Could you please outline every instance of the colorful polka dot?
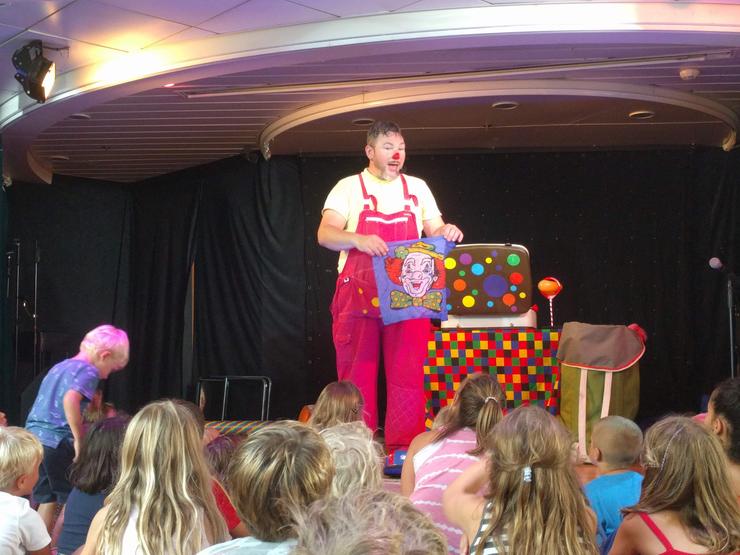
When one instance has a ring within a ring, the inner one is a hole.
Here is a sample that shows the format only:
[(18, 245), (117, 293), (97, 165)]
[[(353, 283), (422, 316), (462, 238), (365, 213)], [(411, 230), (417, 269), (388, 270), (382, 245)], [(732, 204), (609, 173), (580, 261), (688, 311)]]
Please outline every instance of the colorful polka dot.
[(364, 292), (362, 288), (358, 288), (358, 292), (361, 296)]
[(516, 253), (512, 253), (507, 256), (507, 264), (513, 267), (514, 267), (519, 265), (521, 261), (519, 255), (516, 254)]
[(446, 307), (448, 311), (452, 310), (452, 306), (451, 304), (447, 304)]
[(471, 268), (471, 272), (475, 275), (482, 275), (484, 272), (484, 266), (479, 263), (475, 263), (477, 264), (473, 264)]
[(527, 296), (525, 292), (521, 292), (520, 291), (519, 296), (521, 299), (525, 299)]
[(494, 305), (493, 301), (489, 301), (491, 300), (487, 301), (486, 305), (488, 306), (486, 307), (492, 308)]
[(511, 290), (509, 291), (516, 292), (518, 289), (516, 285), (511, 285), (509, 289)]
[(514, 272), (509, 276), (509, 280), (512, 284), (519, 285), (523, 282), (524, 278), (522, 274), (518, 272)]
[(491, 297), (499, 297), (507, 291), (508, 285), (505, 279), (499, 275), (492, 275), (485, 278), (483, 282), (483, 290)]
[(516, 301), (515, 296), (510, 293), (506, 293), (506, 294), (502, 296), (502, 300), (506, 306), (513, 306)]
[(472, 256), (468, 253), (464, 253), (460, 255), (459, 261), (461, 264), (468, 265), (472, 262)]
[(496, 271), (500, 271), (502, 270), (502, 266), (500, 265), (496, 265), (495, 267)]
[(510, 307), (511, 312), (518, 312), (518, 307), (515, 305)]
[(451, 270), (455, 268), (457, 264), (457, 261), (453, 258), (449, 258), (449, 257), (444, 260), (444, 265), (447, 270)]
[(462, 303), (466, 308), (470, 308), (474, 306), (475, 304), (475, 299), (472, 295), (468, 295), (464, 297), (463, 296)]
[(477, 296), (479, 293), (480, 292), (476, 289), (473, 289), (471, 292), (471, 293), (473, 296)]
[(368, 310), (367, 309), (363, 309), (362, 312), (363, 314), (367, 314), (368, 312)]
[(373, 307), (379, 307), (379, 299), (378, 297), (374, 297), (371, 299), (371, 303)]
[(494, 258), (497, 257), (497, 250), (493, 250), (491, 253)]
[(487, 257), (486, 256), (485, 261), (487, 264), (491, 264), (493, 260), (491, 257)]
[(467, 285), (464, 279), (456, 279), (453, 283), (453, 288), (457, 291), (463, 291), (466, 289)]
[(465, 270), (460, 270), (458, 273), (459, 276), (464, 277), (466, 274)]

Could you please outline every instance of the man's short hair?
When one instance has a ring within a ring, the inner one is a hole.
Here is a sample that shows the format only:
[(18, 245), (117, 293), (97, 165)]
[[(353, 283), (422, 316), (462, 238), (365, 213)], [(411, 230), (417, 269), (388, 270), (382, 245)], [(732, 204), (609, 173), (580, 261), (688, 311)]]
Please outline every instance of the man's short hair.
[(43, 448), (40, 442), (31, 432), (19, 427), (0, 427), (0, 491), (8, 491), (14, 487), (17, 479), (22, 475), (33, 471), (34, 465), (38, 466), (43, 458)]
[(307, 506), (328, 494), (332, 483), (334, 467), (329, 448), (316, 431), (306, 425), (293, 421), (278, 421), (261, 428), (253, 433), (237, 448), (229, 468), (228, 487), (235, 507), (252, 535), (259, 540), (277, 542), (294, 537), (293, 516), (295, 510)]
[(347, 495), (326, 498), (316, 502), (305, 512), (297, 516), (298, 543), (293, 553), (297, 555), (343, 555), (347, 554), (358, 555), (397, 554), (402, 555), (445, 555), (449, 552), (446, 537), (427, 515), (418, 510), (408, 499), (396, 493), (380, 490), (356, 490)]
[(632, 421), (626, 418), (614, 415), (605, 417), (597, 422), (594, 426), (592, 434), (592, 444), (601, 451), (604, 461), (609, 468), (615, 469), (628, 467), (635, 463), (640, 453), (642, 447), (643, 435), (639, 427)]
[(367, 138), (366, 145), (373, 145), (379, 137), (394, 133), (398, 134), (402, 134), (401, 128), (396, 123), (388, 121), (379, 120), (374, 122), (367, 132)]

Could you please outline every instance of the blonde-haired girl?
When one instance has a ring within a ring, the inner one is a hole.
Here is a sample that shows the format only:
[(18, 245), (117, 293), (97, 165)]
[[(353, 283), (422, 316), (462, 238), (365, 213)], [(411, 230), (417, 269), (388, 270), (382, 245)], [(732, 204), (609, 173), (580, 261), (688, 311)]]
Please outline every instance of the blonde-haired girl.
[(610, 554), (665, 554), (698, 553), (727, 554), (740, 552), (740, 510), (731, 488), (721, 443), (700, 424), (686, 417), (672, 416), (657, 422), (646, 433), (642, 456), (645, 473), (641, 497), (638, 504), (625, 510), (627, 514), (618, 531)]
[(318, 431), (333, 426), (344, 423), (362, 420), (364, 403), (362, 393), (351, 381), (336, 381), (330, 383), (322, 390), (314, 407), (308, 424)]
[(83, 554), (120, 555), (137, 552), (146, 555), (190, 555), (225, 539), (227, 535), (225, 524), (216, 506), (211, 489), (211, 478), (202, 451), (202, 439), (194, 418), (188, 409), (169, 400), (150, 403), (133, 417), (127, 429), (121, 450), (120, 477), (107, 499), (106, 505), (93, 519)]
[(446, 414), (444, 424), (440, 429), (424, 432), (412, 440), (401, 474), (401, 493), (409, 497), (416, 507), (430, 515), (433, 521), (445, 532), (451, 553), (457, 553), (463, 531), (451, 525), (443, 513), (441, 504), (443, 492), (464, 470), (476, 462), (487, 446), (487, 439), (494, 425), (501, 420), (504, 395), (496, 377), (487, 373), (471, 374), (462, 382)]
[[(520, 555), (593, 555), (599, 552), (595, 541), (596, 521), (579, 486), (570, 458), (571, 439), (568, 433), (554, 417), (539, 407), (528, 406), (515, 409), (496, 425), (491, 435), (490, 460), (483, 459), (466, 470), (463, 475), (450, 485), (443, 496), (444, 511), (450, 521), (465, 532), (460, 550), (477, 555), (509, 553)], [(483, 496), (479, 493), (486, 485), (488, 493)]]

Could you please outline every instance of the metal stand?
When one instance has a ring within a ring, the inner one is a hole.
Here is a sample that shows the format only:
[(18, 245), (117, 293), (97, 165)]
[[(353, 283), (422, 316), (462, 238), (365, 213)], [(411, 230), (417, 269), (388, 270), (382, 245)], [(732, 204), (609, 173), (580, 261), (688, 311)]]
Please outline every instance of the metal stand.
[(734, 300), (734, 291), (736, 275), (731, 274), (727, 274), (727, 298), (728, 320), (729, 338), (730, 360), (730, 378), (736, 378), (736, 362), (737, 358), (736, 347), (737, 349), (736, 341), (735, 326), (736, 314)]
[(229, 387), (231, 382), (247, 381), (256, 381), (261, 383), (262, 387), (262, 401), (260, 415), (260, 419), (264, 421), (269, 419), (269, 415), (272, 383), (270, 378), (266, 376), (214, 376), (207, 378), (201, 378), (198, 382), (196, 390), (196, 404), (198, 404), (203, 384), (209, 382), (214, 382), (222, 384), (223, 388), (221, 410), (221, 420), (226, 420), (228, 405), (228, 399)]

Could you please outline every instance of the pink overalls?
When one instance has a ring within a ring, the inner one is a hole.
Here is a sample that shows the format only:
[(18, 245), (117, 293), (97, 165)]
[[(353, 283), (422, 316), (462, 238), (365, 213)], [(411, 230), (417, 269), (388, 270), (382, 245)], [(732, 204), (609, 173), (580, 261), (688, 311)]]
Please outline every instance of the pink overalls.
[[(425, 430), (424, 421), (423, 366), (430, 330), (429, 319), (415, 319), (384, 326), (380, 315), (377, 290), (370, 256), (352, 248), (348, 254), (344, 268), (338, 278), (331, 310), (333, 318), (333, 336), (337, 359), (338, 380), (350, 380), (361, 390), (365, 401), (365, 421), (372, 430), (377, 429), (377, 389), (379, 350), (382, 341), (387, 388), (387, 406), (385, 424), (385, 440), (387, 449), (406, 448), (415, 435)], [(378, 213), (376, 197), (368, 195), (361, 173), (359, 179), (364, 201), (356, 232), (360, 234), (375, 234), (387, 242), (419, 238), (415, 215), (411, 210), (411, 201), (417, 206), (416, 196), (409, 195), (405, 177), (401, 175), (404, 197), (408, 203), (403, 211), (392, 214)]]

